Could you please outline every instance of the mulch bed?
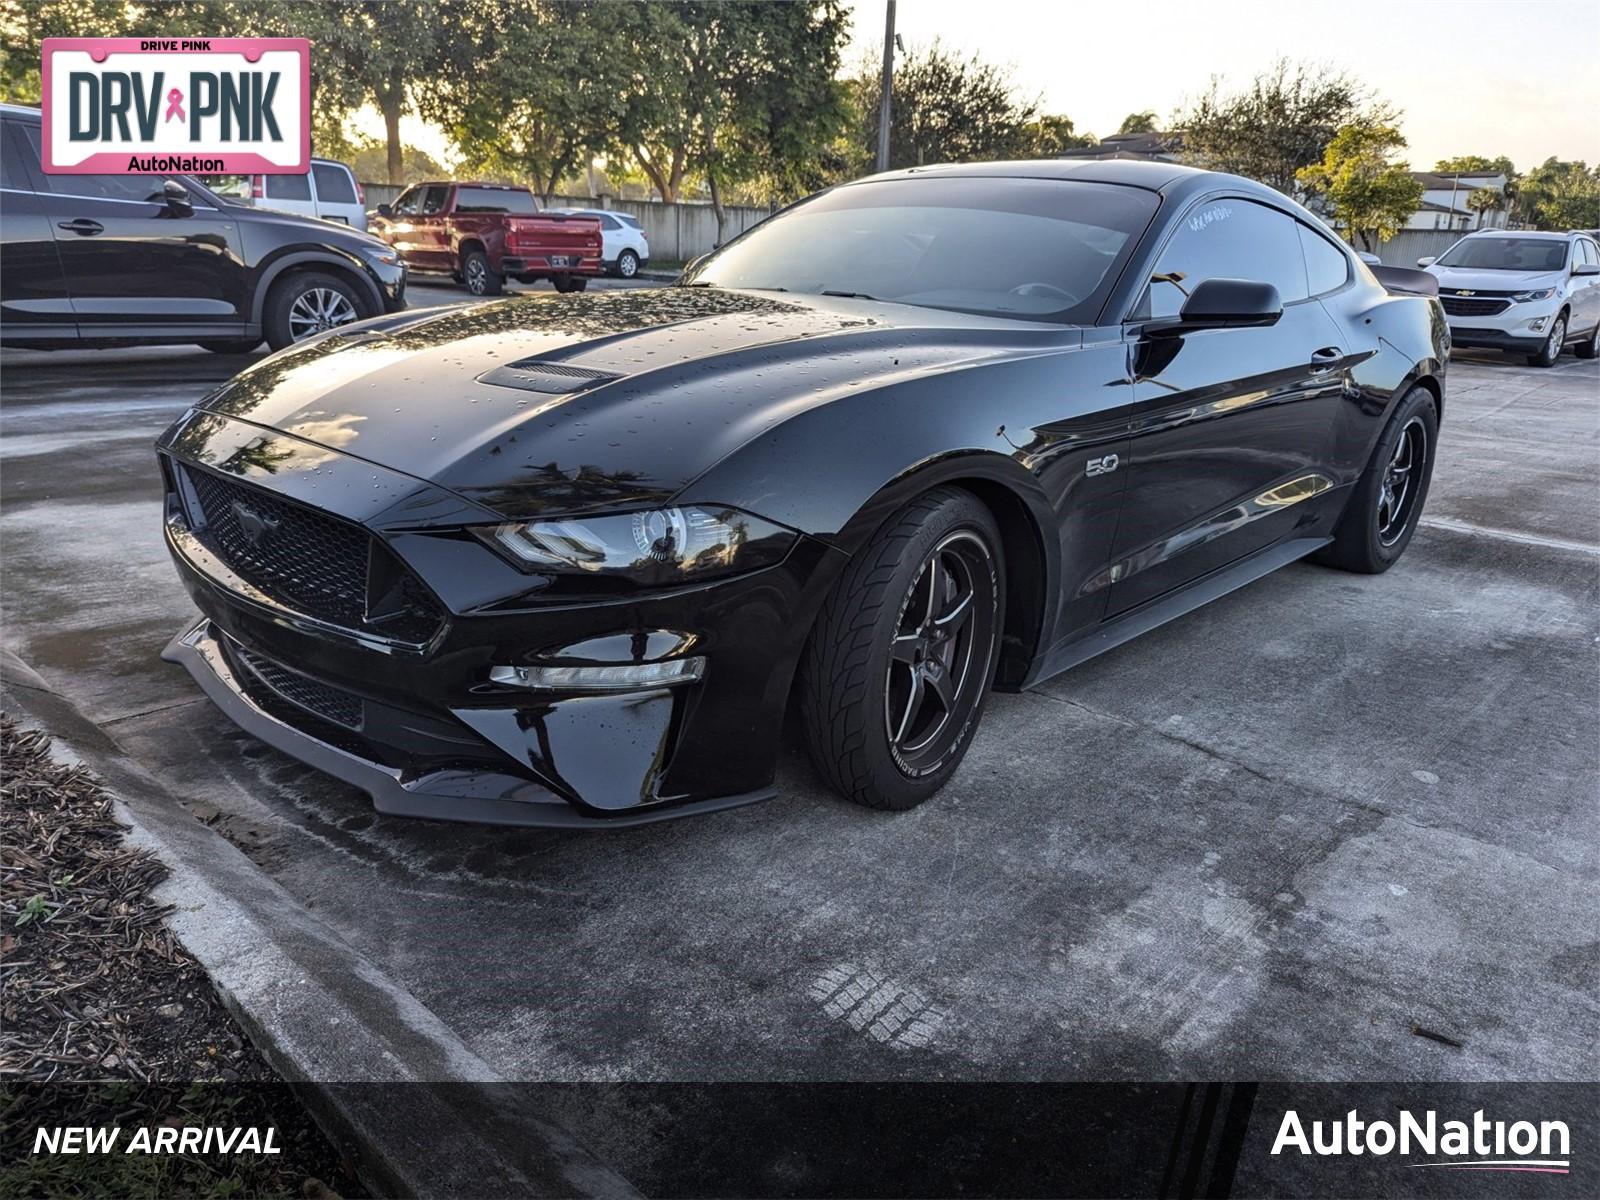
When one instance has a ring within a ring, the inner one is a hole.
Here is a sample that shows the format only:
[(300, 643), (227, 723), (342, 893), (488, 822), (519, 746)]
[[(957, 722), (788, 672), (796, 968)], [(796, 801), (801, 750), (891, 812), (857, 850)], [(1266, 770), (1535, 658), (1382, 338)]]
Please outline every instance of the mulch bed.
[[(0, 715), (0, 1113), (0, 1125), (19, 1120), (19, 1108), (75, 1110), (71, 1123), (90, 1123), (85, 1108), (110, 1103), (124, 1127), (145, 1121), (154, 1125), (178, 1112), (191, 1123), (243, 1124), (240, 1099), (264, 1124), (278, 1124), (285, 1153), (267, 1161), (267, 1177), (239, 1181), (252, 1194), (261, 1186), (281, 1194), (331, 1194), (318, 1180), (331, 1180), (346, 1195), (361, 1194), (346, 1162), (312, 1125), (308, 1116), (223, 1006), (204, 971), (166, 927), (163, 907), (148, 894), (169, 872), (155, 857), (126, 843), (111, 800), (85, 768), (65, 766), (51, 758), (49, 737)], [(162, 1189), (211, 1195), (201, 1184), (218, 1173), (199, 1162), (194, 1187), (163, 1176)], [(52, 1114), (66, 1124), (67, 1111)]]

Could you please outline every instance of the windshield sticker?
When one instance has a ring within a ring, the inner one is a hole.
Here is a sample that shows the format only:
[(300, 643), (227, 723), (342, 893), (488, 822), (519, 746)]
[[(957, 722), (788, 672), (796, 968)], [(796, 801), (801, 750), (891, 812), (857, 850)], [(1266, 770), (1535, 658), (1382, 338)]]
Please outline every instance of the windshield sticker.
[(1187, 222), (1189, 228), (1195, 232), (1200, 232), (1212, 225), (1225, 220), (1232, 215), (1232, 208), (1223, 204), (1216, 204), (1192, 215)]

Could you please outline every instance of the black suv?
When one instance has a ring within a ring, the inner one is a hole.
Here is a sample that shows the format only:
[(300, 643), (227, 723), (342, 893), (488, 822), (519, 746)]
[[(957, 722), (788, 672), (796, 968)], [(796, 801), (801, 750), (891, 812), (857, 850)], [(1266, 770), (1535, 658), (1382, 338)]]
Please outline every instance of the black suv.
[(322, 221), (248, 207), (219, 197), (192, 178), (130, 175), (47, 175), (42, 171), (39, 110), (2, 105), (0, 117), (0, 340), (9, 345), (51, 348), (133, 343), (194, 343), (219, 352), (245, 352), (266, 340), (275, 350), (333, 326), (403, 308), (406, 271), (393, 249), (375, 238)]

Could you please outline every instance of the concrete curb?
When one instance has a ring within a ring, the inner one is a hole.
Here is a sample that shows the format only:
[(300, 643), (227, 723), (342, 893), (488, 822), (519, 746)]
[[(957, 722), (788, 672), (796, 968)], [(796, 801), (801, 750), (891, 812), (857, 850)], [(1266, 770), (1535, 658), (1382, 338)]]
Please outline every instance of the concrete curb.
[[(149, 849), (174, 870), (155, 897), (175, 907), (167, 920), (178, 938), (207, 970), (225, 1003), (278, 1072), (292, 1082), (345, 1085), (301, 1089), (305, 1101), (335, 1140), (355, 1142), (366, 1181), (376, 1194), (435, 1196), (521, 1195), (632, 1198), (637, 1190), (553, 1120), (537, 1111), (412, 994), (315, 919), (237, 848), (171, 801), (169, 791), (8, 648), (0, 648), (0, 707), (50, 733), (62, 759), (87, 765), (115, 798), (133, 843)], [(351, 1086), (402, 1083), (409, 1087)]]

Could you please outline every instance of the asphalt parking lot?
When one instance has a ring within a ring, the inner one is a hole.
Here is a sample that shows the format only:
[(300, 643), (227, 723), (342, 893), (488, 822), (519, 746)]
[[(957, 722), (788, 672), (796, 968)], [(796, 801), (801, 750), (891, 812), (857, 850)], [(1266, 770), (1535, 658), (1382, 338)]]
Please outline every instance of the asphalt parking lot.
[[(1451, 365), (1438, 471), (1424, 525), (1400, 567), (1364, 578), (1298, 564), (1024, 695), (996, 696), (969, 758), (947, 792), (909, 815), (869, 813), (833, 799), (791, 750), (773, 803), (707, 818), (599, 836), (442, 825), (376, 817), (365, 798), (238, 733), (158, 651), (193, 612), (163, 550), (151, 441), (165, 424), (244, 361), (183, 349), (0, 357), (0, 493), (6, 643), (339, 935), (403, 984), (505, 1078), (568, 1080), (1007, 1079), (1592, 1080), (1600, 1015), (1600, 855), (1600, 364), (1569, 359), (1547, 372), (1484, 355)], [(414, 304), (460, 299), (451, 289), (417, 289)]]

